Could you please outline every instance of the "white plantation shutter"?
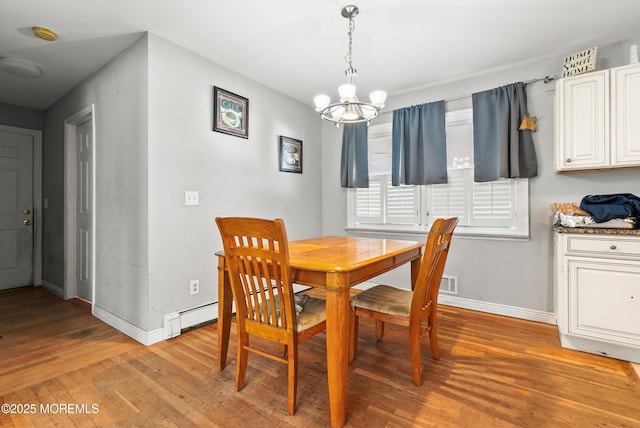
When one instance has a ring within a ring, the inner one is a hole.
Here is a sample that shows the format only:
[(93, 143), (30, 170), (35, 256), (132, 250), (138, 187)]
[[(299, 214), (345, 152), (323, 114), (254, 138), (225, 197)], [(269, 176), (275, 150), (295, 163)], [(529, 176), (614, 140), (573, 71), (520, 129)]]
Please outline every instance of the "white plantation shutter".
[(515, 180), (511, 179), (503, 179), (490, 182), (473, 183), (472, 194), (472, 225), (491, 227), (496, 226), (508, 227), (514, 225), (515, 191)]
[(392, 186), (390, 179), (386, 181), (386, 223), (393, 224), (410, 224), (415, 225), (419, 223), (419, 218), (418, 205), (419, 199), (417, 186), (410, 185)]
[(380, 178), (369, 178), (369, 188), (356, 188), (356, 223), (366, 223), (370, 224), (375, 223), (379, 224), (383, 223), (383, 201), (382, 184), (383, 180)]
[(467, 173), (470, 170), (460, 169), (448, 171), (448, 183), (431, 185), (429, 191), (429, 212), (428, 216), (430, 225), (436, 218), (459, 217), (459, 226), (468, 225), (468, 192), (466, 191)]
[(477, 183), (473, 181), (474, 169), (448, 169), (448, 184), (431, 185), (429, 191), (429, 223), (440, 217), (459, 217), (459, 226), (485, 227), (501, 227), (508, 228), (515, 226), (516, 190), (516, 179), (503, 179), (491, 182)]

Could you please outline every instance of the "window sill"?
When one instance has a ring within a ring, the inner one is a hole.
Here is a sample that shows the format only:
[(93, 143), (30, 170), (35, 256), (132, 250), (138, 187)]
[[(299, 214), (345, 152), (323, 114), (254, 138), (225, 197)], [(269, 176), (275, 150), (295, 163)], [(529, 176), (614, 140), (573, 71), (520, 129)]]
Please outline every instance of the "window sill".
[[(453, 235), (473, 239), (490, 239), (523, 240), (529, 240), (529, 236), (528, 231), (524, 232), (519, 232), (511, 229), (507, 230), (492, 228), (472, 228), (464, 226), (458, 226)], [(368, 225), (363, 227), (345, 227), (345, 231), (353, 233), (377, 235), (416, 235), (426, 238), (430, 230), (430, 227), (418, 227), (384, 226)]]

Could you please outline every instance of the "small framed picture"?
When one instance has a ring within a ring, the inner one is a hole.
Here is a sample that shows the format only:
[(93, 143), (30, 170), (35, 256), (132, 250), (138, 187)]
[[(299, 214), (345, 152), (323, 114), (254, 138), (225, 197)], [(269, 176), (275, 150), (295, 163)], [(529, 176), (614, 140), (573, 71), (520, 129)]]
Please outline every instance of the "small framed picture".
[(219, 132), (228, 134), (244, 138), (248, 138), (249, 109), (249, 100), (243, 97), (220, 88), (214, 86), (214, 121), (213, 130)]
[(302, 141), (280, 135), (279, 140), (279, 165), (280, 171), (298, 173), (302, 173), (302, 164), (303, 160), (302, 147)]

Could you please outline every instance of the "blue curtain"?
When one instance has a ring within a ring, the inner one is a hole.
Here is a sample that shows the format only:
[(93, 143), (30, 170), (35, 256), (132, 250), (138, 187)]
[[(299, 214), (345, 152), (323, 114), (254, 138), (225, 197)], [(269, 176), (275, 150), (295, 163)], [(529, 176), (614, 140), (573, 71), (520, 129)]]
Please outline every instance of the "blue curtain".
[(445, 101), (440, 101), (399, 109), (393, 111), (392, 150), (392, 185), (409, 184), (417, 185), (447, 183), (446, 135), (445, 130)]
[(525, 83), (519, 82), (482, 92), (472, 94), (473, 114), (473, 131), (475, 182), (493, 181), (499, 178), (532, 177), (537, 176), (537, 162), (535, 148), (530, 130), (519, 130), (524, 115), (528, 115)]
[(344, 124), (343, 129), (341, 166), (341, 186), (349, 188), (368, 188), (369, 184), (368, 169), (368, 126), (366, 122), (351, 124)]

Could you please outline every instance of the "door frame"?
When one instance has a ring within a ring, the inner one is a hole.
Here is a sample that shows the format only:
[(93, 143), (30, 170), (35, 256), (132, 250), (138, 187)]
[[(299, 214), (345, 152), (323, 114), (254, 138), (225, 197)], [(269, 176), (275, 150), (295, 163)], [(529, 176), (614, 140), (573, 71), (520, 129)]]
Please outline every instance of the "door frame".
[(92, 206), (93, 217), (92, 222), (92, 230), (93, 240), (91, 249), (93, 266), (91, 272), (92, 296), (91, 301), (92, 307), (95, 300), (95, 249), (96, 245), (95, 202), (95, 170), (95, 143), (96, 139), (95, 132), (95, 110), (93, 102), (65, 120), (64, 125), (65, 154), (64, 215), (64, 299), (70, 299), (77, 296), (77, 250), (76, 246), (77, 230), (77, 146), (77, 132), (78, 126), (92, 119), (92, 160), (93, 164), (92, 173), (92, 193), (93, 197)]
[(42, 131), (38, 130), (4, 125), (0, 125), (0, 131), (14, 133), (31, 136), (33, 141), (32, 166), (33, 205), (34, 235), (33, 250), (32, 279), (34, 287), (42, 285), (42, 237), (43, 233), (42, 214)]

